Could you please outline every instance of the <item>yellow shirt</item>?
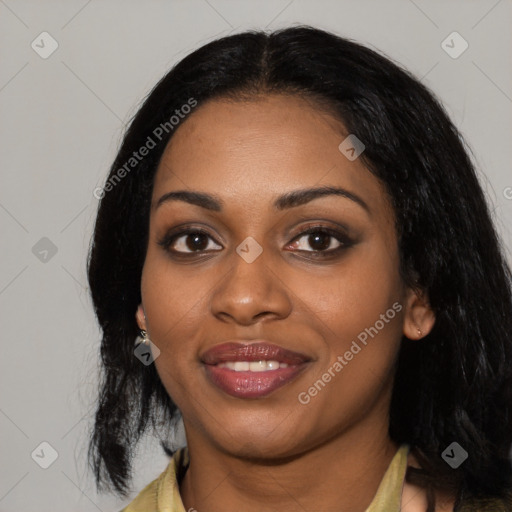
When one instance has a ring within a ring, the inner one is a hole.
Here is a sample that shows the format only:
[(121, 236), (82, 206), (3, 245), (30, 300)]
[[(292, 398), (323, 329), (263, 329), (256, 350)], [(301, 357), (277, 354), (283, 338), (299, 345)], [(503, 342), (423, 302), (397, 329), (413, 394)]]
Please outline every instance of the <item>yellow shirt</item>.
[[(177, 474), (182, 476), (189, 462), (187, 447), (183, 447), (176, 452), (165, 470), (159, 477), (145, 487), (130, 504), (120, 512), (194, 512), (193, 508), (186, 511), (180, 496)], [(371, 503), (365, 512), (400, 512), (402, 490), (407, 464), (407, 457), (409, 450), (409, 446), (405, 444), (398, 449), (387, 470)]]

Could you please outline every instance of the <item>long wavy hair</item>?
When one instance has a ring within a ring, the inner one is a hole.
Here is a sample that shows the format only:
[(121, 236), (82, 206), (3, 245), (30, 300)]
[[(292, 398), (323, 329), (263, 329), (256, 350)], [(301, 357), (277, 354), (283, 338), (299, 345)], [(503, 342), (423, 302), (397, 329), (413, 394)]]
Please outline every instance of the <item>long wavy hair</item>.
[[(87, 456), (98, 486), (126, 497), (131, 479), (134, 450), (142, 435), (152, 427), (167, 454), (173, 454), (167, 438), (180, 413), (163, 386), (153, 364), (145, 366), (134, 355), (134, 342), (139, 333), (134, 314), (141, 300), (140, 283), (148, 240), (149, 210), (154, 175), (165, 147), (176, 129), (163, 130), (159, 141), (153, 132), (193, 97), (199, 104), (221, 96), (241, 100), (258, 94), (285, 93), (302, 95), (326, 109), (367, 146), (361, 157), (369, 170), (384, 184), (395, 210), (400, 253), (400, 271), (406, 285), (426, 292), (437, 319), (431, 332), (420, 343), (402, 339), (390, 410), (389, 435), (396, 443), (408, 443), (423, 469), (408, 468), (406, 479), (427, 489), (430, 511), (435, 506), (434, 491), (441, 490), (457, 494), (456, 507), (473, 497), (504, 497), (511, 486), (512, 472), (509, 456), (512, 442), (512, 315), (511, 276), (476, 173), (461, 135), (435, 96), (407, 71), (371, 49), (324, 31), (304, 26), (270, 32), (250, 31), (215, 40), (199, 48), (173, 67), (154, 87), (130, 123), (112, 167), (100, 203), (88, 261), (88, 279), (97, 318), (102, 329), (99, 398)], [(468, 459), (454, 470), (440, 456), (454, 440), (468, 452)], [(121, 179), (113, 180), (137, 150), (147, 143), (149, 135), (157, 145)]]

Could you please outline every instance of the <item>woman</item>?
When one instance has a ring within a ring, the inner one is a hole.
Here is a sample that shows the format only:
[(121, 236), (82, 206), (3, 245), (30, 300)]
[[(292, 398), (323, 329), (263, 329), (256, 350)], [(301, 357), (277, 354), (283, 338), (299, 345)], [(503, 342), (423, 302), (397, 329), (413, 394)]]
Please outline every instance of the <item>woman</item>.
[(510, 367), (512, 320), (511, 275), (503, 257), (478, 180), (458, 132), (432, 94), (406, 72), (372, 50), (320, 30), (301, 26), (271, 33), (249, 32), (220, 39), (200, 48), (175, 66), (155, 87), (131, 123), (103, 190), (89, 261), (89, 281), (97, 316), (102, 329), (103, 381), (89, 453), (98, 485), (127, 496), (134, 447), (146, 429), (155, 428), (169, 456), (169, 430), (182, 415), (188, 446), (176, 451), (167, 468), (124, 511), (372, 511), (511, 511), (512, 371)]

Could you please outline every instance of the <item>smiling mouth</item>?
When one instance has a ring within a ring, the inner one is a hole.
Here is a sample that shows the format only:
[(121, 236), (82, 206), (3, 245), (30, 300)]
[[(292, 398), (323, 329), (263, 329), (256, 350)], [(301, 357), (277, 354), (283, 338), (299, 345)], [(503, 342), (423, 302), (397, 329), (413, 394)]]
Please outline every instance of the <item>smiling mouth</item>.
[(278, 361), (269, 361), (261, 360), (259, 361), (232, 361), (220, 363), (216, 365), (219, 368), (227, 368), (236, 372), (248, 371), (251, 372), (263, 372), (272, 371), (276, 370), (280, 368), (286, 368), (290, 366), (286, 363), (282, 363)]
[(248, 343), (230, 342), (215, 346), (203, 354), (202, 359), (208, 380), (218, 388), (229, 395), (238, 398), (262, 398), (292, 381), (305, 369), (310, 358), (302, 354), (294, 352), (264, 341)]

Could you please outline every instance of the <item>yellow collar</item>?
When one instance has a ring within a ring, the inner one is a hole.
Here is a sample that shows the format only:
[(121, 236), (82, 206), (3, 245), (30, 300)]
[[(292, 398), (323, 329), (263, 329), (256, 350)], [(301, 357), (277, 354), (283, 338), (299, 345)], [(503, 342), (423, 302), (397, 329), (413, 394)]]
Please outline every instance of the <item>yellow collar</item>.
[[(164, 472), (156, 479), (145, 487), (131, 503), (120, 512), (186, 512), (180, 495), (177, 474), (184, 471), (189, 462), (188, 450), (185, 446), (176, 452)], [(402, 490), (407, 464), (407, 457), (409, 450), (409, 446), (405, 444), (398, 449), (389, 466), (370, 505), (365, 512), (378, 512), (382, 511), (391, 512), (400, 510)]]
[(407, 458), (409, 451), (409, 446), (403, 443), (397, 451), (390, 464), (369, 507), (367, 508), (366, 512), (394, 511), (398, 512), (401, 508), (402, 491), (407, 467)]

